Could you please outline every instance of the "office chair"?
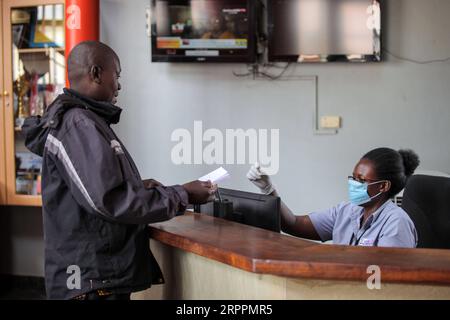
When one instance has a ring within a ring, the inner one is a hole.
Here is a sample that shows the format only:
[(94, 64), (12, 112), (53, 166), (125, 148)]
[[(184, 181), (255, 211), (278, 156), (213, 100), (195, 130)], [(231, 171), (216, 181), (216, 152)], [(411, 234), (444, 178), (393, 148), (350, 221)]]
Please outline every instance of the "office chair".
[(402, 201), (402, 207), (408, 214), (414, 223), (418, 234), (418, 248), (429, 248), (450, 249), (450, 178), (424, 175), (412, 175), (409, 179), (405, 188)]

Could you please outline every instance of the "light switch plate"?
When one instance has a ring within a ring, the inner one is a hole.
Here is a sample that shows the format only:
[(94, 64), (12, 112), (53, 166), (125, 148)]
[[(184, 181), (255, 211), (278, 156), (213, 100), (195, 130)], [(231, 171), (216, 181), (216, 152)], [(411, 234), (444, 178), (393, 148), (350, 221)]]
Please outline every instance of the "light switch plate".
[(324, 129), (339, 129), (341, 126), (341, 118), (338, 116), (322, 116), (320, 119), (320, 127)]

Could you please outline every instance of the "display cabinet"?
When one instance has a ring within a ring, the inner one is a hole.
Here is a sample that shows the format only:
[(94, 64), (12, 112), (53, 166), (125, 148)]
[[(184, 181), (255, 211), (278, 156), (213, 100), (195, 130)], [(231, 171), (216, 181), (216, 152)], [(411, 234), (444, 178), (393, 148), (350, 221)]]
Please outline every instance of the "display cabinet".
[(0, 200), (2, 204), (11, 205), (38, 206), (42, 205), (41, 196), (41, 173), (42, 159), (28, 151), (25, 146), (25, 140), (21, 128), (25, 119), (29, 116), (36, 115), (41, 115), (63, 89), (65, 84), (64, 1), (58, 0), (2, 0), (2, 39), (3, 76), (0, 84), (2, 93), (0, 119), (3, 129), (0, 135), (0, 158), (2, 165), (0, 172)]

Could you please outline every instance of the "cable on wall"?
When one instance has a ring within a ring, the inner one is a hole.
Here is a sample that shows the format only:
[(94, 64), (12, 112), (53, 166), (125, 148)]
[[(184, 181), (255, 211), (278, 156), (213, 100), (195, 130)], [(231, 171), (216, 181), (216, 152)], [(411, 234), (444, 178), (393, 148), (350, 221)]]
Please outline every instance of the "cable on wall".
[(393, 53), (387, 49), (385, 47), (382, 51), (393, 57), (397, 59), (416, 64), (423, 65), (448, 62), (450, 61), (450, 57), (445, 58), (443, 59), (423, 60), (418, 60), (410, 58), (400, 56), (400, 55)]

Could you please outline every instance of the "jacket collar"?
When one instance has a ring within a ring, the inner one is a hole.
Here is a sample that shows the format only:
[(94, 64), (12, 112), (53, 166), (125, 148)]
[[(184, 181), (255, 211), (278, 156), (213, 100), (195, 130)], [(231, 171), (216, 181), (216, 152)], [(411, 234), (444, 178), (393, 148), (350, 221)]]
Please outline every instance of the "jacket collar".
[(64, 88), (64, 93), (72, 97), (81, 101), (84, 106), (106, 120), (110, 124), (116, 124), (120, 121), (120, 117), (122, 110), (121, 108), (112, 104), (108, 102), (99, 101), (89, 98), (74, 90), (68, 88)]
[(65, 113), (72, 108), (84, 108), (92, 111), (102, 118), (109, 124), (115, 124), (119, 122), (122, 109), (109, 103), (96, 101), (83, 96), (74, 90), (64, 89), (64, 94), (59, 95), (51, 105), (47, 109), (43, 116), (33, 116), (26, 119), (22, 127), (22, 131), (25, 137), (25, 144), (30, 151), (40, 156), (43, 156), (46, 141), (50, 130), (58, 128), (63, 119)]

